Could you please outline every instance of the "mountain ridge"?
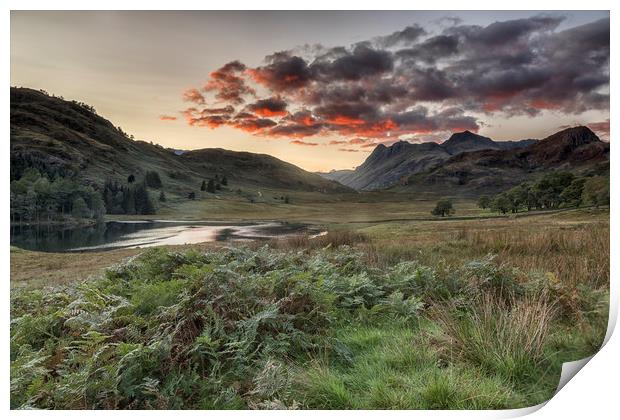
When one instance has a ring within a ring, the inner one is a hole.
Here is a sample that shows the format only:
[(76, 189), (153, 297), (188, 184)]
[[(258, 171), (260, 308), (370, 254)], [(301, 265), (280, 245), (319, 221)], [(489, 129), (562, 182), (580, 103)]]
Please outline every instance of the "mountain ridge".
[(608, 171), (609, 159), (609, 144), (600, 140), (593, 131), (583, 125), (562, 130), (523, 148), (504, 150), (480, 150), (456, 155), (436, 167), (424, 172), (411, 175), (401, 186), (394, 187), (394, 189), (414, 190), (431, 189), (435, 191), (457, 189), (462, 192), (495, 192), (515, 185), (526, 180), (534, 178), (547, 171), (562, 170), (578, 173), (604, 173)]
[(426, 171), (459, 154), (480, 150), (511, 150), (526, 147), (537, 141), (532, 139), (516, 141), (496, 142), (489, 138), (467, 131), (452, 134), (450, 138), (441, 143), (430, 142), (422, 143), (412, 143), (402, 140), (395, 143), (390, 146), (379, 144), (361, 165), (353, 170), (334, 171), (326, 173), (318, 173), (326, 178), (334, 180), (357, 190), (375, 190), (388, 188), (404, 180), (409, 176)]

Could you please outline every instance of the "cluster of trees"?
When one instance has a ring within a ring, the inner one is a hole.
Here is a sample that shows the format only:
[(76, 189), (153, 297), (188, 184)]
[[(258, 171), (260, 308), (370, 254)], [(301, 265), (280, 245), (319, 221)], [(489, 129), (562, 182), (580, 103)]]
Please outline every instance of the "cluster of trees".
[[(147, 215), (156, 213), (156, 207), (148, 191), (146, 179), (144, 181), (136, 183), (132, 182), (127, 185), (123, 185), (116, 181), (107, 180), (103, 189), (103, 199), (108, 213), (113, 214), (136, 214)], [(160, 194), (160, 201), (165, 201), (165, 194), (162, 199), (163, 190)]]
[(20, 178), (11, 182), (10, 191), (10, 205), (11, 221), (16, 223), (45, 222), (63, 220), (68, 217), (101, 219), (106, 212), (106, 208), (100, 192), (89, 186), (83, 185), (71, 179), (60, 176), (51, 179), (45, 174), (41, 174), (36, 168), (30, 168), (25, 170)]
[(519, 185), (492, 197), (484, 195), (479, 198), (478, 205), (484, 209), (489, 209), (504, 214), (509, 212), (516, 213), (523, 210), (544, 209), (550, 209), (564, 207), (578, 207), (584, 204), (597, 206), (609, 204), (609, 178), (601, 176), (587, 177), (577, 177), (573, 174), (568, 172), (551, 172), (534, 183), (525, 182)]
[(214, 179), (209, 179), (208, 182), (205, 180), (203, 180), (200, 189), (201, 191), (205, 191), (210, 193), (214, 193), (218, 190), (222, 190), (222, 186), (228, 186), (228, 181), (226, 176), (224, 176), (220, 179), (219, 175), (216, 174)]

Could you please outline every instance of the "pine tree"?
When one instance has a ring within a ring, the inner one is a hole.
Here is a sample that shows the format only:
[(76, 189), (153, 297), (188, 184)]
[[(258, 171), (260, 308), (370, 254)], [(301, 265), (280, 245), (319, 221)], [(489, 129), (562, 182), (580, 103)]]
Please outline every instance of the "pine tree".
[(215, 193), (215, 184), (213, 180), (214, 179), (210, 179), (207, 185), (206, 190), (207, 192), (211, 193)]
[(137, 212), (136, 200), (135, 191), (133, 188), (125, 188), (122, 192), (122, 207), (125, 214), (136, 214)]
[(206, 180), (203, 180), (200, 188), (201, 191), (206, 191), (207, 187), (207, 185), (205, 181)]

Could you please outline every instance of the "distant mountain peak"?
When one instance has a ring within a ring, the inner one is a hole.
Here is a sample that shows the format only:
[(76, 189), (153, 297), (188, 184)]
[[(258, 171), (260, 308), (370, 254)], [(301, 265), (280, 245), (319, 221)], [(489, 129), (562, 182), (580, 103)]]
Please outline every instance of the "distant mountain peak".
[(467, 130), (461, 132), (453, 133), (448, 140), (445, 141), (444, 144), (451, 142), (474, 141), (479, 141), (492, 140), (489, 138)]
[(578, 145), (585, 144), (593, 142), (601, 141), (599, 137), (589, 128), (586, 126), (577, 126), (573, 127), (570, 127), (560, 131), (550, 136), (542, 141), (561, 141), (570, 142), (577, 146)]
[(452, 134), (449, 139), (442, 143), (442, 146), (452, 154), (457, 154), (462, 152), (483, 149), (496, 149), (501, 148), (492, 139), (472, 132), (466, 129), (465, 131)]

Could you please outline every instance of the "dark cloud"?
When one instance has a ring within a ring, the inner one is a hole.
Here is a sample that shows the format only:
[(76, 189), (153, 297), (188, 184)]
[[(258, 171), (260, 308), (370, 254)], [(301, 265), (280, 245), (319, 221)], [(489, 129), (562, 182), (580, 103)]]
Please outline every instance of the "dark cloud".
[(312, 78), (310, 70), (305, 60), (297, 56), (293, 56), (288, 52), (279, 52), (267, 57), (266, 56), (267, 65), (262, 67), (258, 67), (254, 69), (250, 69), (249, 73), (256, 82), (269, 88), (277, 92), (300, 88), (306, 85)]
[(240, 130), (252, 133), (263, 133), (265, 129), (273, 127), (277, 125), (275, 121), (265, 118), (256, 118), (254, 119), (249, 119), (233, 120), (229, 121), (229, 125)]
[(287, 114), (286, 109), (288, 104), (279, 97), (270, 97), (272, 98), (262, 99), (257, 101), (249, 105), (248, 105), (247, 109), (251, 112), (260, 116), (265, 117), (283, 116)]
[(493, 23), (485, 27), (477, 26), (469, 26), (463, 25), (454, 27), (448, 31), (464, 38), (466, 44), (472, 46), (477, 45), (485, 49), (497, 47), (502, 47), (523, 41), (526, 38), (534, 34), (539, 34), (542, 32), (554, 30), (565, 18), (561, 16), (537, 16), (529, 18), (505, 21)]
[(235, 112), (235, 110), (231, 105), (223, 107), (217, 108), (204, 108), (200, 111), (203, 115), (214, 114), (231, 114)]
[[(333, 136), (328, 145), (359, 149), (396, 141), (401, 138), (425, 141), (436, 139), (453, 131), (477, 131), (482, 124), (479, 120), (481, 115), (535, 115), (545, 110), (568, 114), (578, 114), (586, 110), (609, 110), (609, 18), (561, 31), (557, 28), (564, 19), (560, 16), (542, 15), (529, 18), (496, 22), (486, 26), (466, 25), (454, 20), (447, 26), (439, 26), (431, 36), (420, 26), (411, 26), (386, 36), (344, 47), (327, 48), (317, 45), (304, 48), (297, 54), (290, 51), (277, 52), (266, 57), (264, 65), (249, 69), (239, 61), (231, 62), (213, 72), (203, 90), (189, 89), (182, 97), (195, 105), (183, 113), (191, 125), (214, 127), (226, 125), (264, 136), (299, 138), (315, 136)], [(237, 107), (258, 92), (262, 93), (259, 98), (235, 112)]]
[(401, 31), (397, 31), (385, 37), (379, 38), (379, 43), (384, 46), (388, 47), (400, 44), (409, 44), (414, 42), (418, 40), (421, 36), (426, 34), (426, 31), (420, 26), (416, 24), (407, 27)]
[(377, 76), (388, 72), (393, 69), (393, 61), (391, 53), (385, 50), (375, 49), (365, 44), (358, 44), (350, 51), (340, 49), (340, 54), (335, 54), (336, 58), (332, 60), (317, 60), (311, 66), (310, 70), (317, 79), (330, 81), (339, 80), (355, 81), (367, 77)]

